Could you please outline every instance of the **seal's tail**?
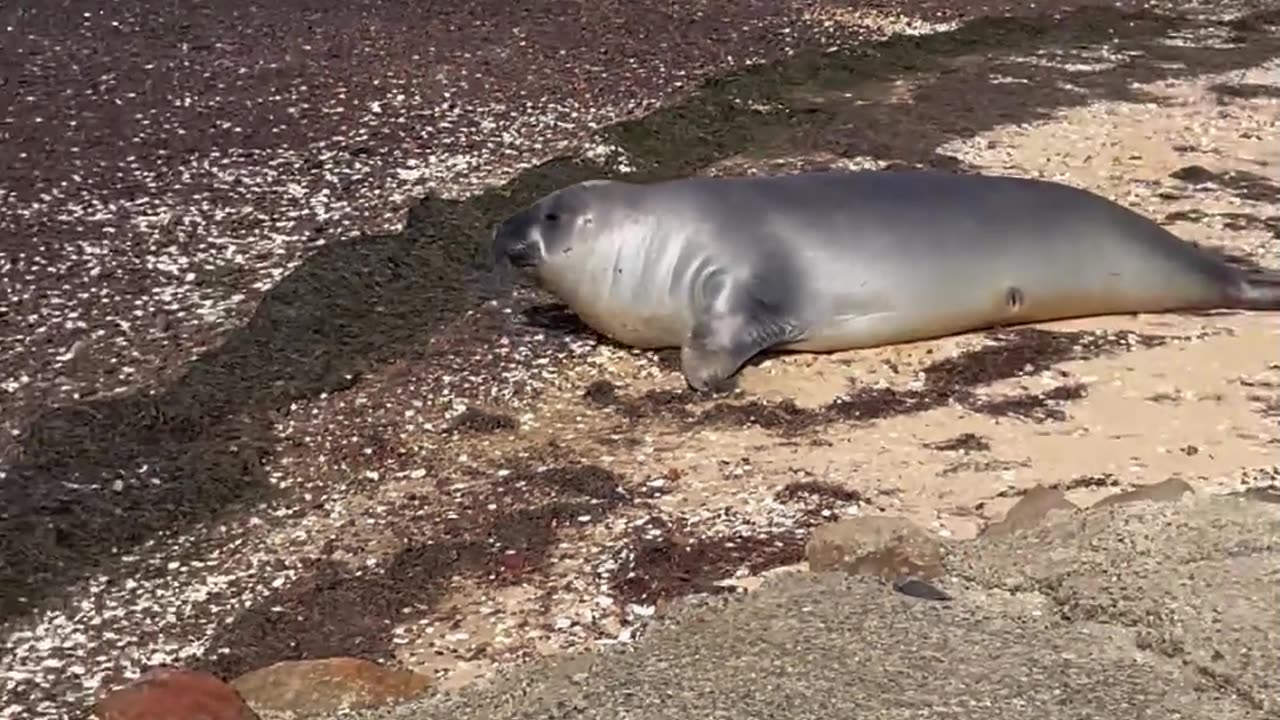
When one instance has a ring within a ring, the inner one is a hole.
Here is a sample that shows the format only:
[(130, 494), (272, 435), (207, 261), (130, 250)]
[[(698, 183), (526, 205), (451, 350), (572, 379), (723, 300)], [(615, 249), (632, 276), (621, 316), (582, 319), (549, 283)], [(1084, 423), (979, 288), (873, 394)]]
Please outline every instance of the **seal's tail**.
[(1256, 310), (1280, 310), (1280, 272), (1270, 271), (1265, 271), (1248, 274), (1243, 278), (1232, 293), (1230, 298), (1232, 306), (1239, 309)]

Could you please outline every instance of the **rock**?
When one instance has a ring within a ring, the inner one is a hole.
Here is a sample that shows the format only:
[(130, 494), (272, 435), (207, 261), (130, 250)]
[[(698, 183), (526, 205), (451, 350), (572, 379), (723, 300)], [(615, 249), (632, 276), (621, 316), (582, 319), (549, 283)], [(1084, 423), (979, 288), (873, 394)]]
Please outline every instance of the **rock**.
[(1272, 504), (1280, 504), (1280, 491), (1271, 488), (1263, 487), (1257, 487), (1226, 494), (1230, 497), (1236, 497), (1248, 500)]
[(94, 705), (92, 715), (97, 720), (258, 720), (258, 716), (244, 701), (234, 688), (215, 676), (205, 672), (160, 666), (148, 671), (132, 682), (107, 694)]
[(909, 578), (937, 579), (944, 574), (941, 541), (925, 530), (902, 518), (890, 517), (859, 517), (839, 521), (818, 527), (813, 533), (806, 545), (806, 556), (811, 572), (822, 572), (838, 570), (851, 574), (871, 575), (886, 580)]
[(1066, 498), (1064, 492), (1057, 488), (1049, 488), (1038, 484), (1026, 492), (1006, 513), (1002, 520), (988, 525), (979, 535), (984, 536), (1002, 536), (1034, 527), (1043, 523), (1052, 513), (1061, 511), (1075, 512), (1081, 509)]
[(1131, 490), (1104, 497), (1095, 503), (1091, 508), (1099, 508), (1121, 504), (1144, 501), (1157, 502), (1171, 502), (1180, 500), (1184, 494), (1193, 492), (1192, 486), (1179, 478), (1172, 477), (1164, 481), (1137, 487)]
[(716, 586), (737, 588), (745, 592), (753, 592), (759, 589), (769, 578), (791, 572), (803, 571), (803, 564), (798, 563), (790, 565), (779, 566), (765, 570), (758, 574), (744, 577), (729, 578), (716, 582)]
[(952, 599), (950, 595), (930, 583), (915, 579), (909, 579), (894, 584), (894, 590), (907, 596), (934, 601), (948, 601)]
[(245, 700), (259, 713), (291, 712), (297, 715), (313, 715), (329, 713), (344, 709), (368, 708), (396, 703), (423, 694), (432, 684), (431, 678), (410, 671), (386, 667), (363, 659), (344, 657), (280, 662), (246, 673), (231, 682)]

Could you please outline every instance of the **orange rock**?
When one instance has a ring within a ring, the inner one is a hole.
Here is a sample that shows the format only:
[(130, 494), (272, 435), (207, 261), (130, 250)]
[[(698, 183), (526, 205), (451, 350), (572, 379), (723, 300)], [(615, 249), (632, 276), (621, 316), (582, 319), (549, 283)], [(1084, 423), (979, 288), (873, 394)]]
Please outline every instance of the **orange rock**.
[(985, 537), (1002, 536), (1033, 528), (1045, 523), (1052, 513), (1072, 513), (1079, 510), (1078, 506), (1067, 499), (1063, 491), (1057, 488), (1050, 488), (1037, 484), (1026, 491), (1022, 497), (1007, 512), (1003, 520), (988, 525), (979, 535)]
[(432, 684), (431, 678), (414, 672), (387, 667), (362, 659), (345, 657), (280, 662), (247, 673), (233, 680), (232, 685), (257, 712), (290, 712), (300, 715), (322, 714), (344, 709), (373, 707), (397, 703), (425, 693)]
[(93, 706), (93, 717), (97, 720), (259, 720), (257, 716), (231, 686), (211, 674), (198, 671), (166, 667), (159, 667), (148, 671), (132, 682), (107, 694)]
[(1091, 509), (1102, 508), (1116, 505), (1139, 502), (1174, 502), (1180, 500), (1186, 493), (1194, 493), (1193, 488), (1185, 481), (1177, 477), (1172, 477), (1160, 482), (1138, 486), (1133, 489), (1104, 497), (1095, 503)]
[(870, 575), (889, 580), (913, 577), (937, 579), (944, 575), (942, 544), (934, 535), (903, 518), (868, 516), (843, 519), (815, 528), (806, 545), (806, 556), (810, 570), (816, 572), (841, 571), (852, 574)]
[(526, 568), (526, 558), (524, 553), (512, 550), (502, 554), (499, 559), (499, 563), (503, 574), (513, 578), (518, 577), (523, 574)]

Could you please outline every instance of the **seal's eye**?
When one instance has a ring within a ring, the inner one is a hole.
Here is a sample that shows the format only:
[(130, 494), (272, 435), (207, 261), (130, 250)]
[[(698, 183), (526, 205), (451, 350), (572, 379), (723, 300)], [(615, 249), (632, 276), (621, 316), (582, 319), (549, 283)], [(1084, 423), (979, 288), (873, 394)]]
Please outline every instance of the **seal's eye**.
[(559, 219), (559, 215), (553, 212), (549, 212), (544, 215), (544, 220), (551, 222), (557, 222)]

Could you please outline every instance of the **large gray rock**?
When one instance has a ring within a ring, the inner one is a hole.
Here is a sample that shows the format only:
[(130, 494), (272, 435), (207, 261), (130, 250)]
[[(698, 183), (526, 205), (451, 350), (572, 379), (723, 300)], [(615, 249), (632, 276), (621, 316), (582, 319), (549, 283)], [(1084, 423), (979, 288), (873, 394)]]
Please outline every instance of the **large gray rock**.
[(1275, 680), (1280, 664), (1280, 516), (1273, 504), (1234, 498), (1199, 499), (1189, 507), (1171, 503), (1119, 504), (1095, 509), (1068, 522), (1053, 523), (1016, 538), (993, 540), (959, 547), (948, 560), (948, 572), (977, 586), (1042, 595), (1063, 620), (1100, 622), (1134, 629), (1136, 647), (1179, 661), (1247, 697), (1254, 706), (1280, 717), (1280, 697)]
[(1136, 503), (1074, 515), (1013, 535), (955, 544), (946, 559), (955, 601), (936, 603), (898, 595), (875, 578), (795, 573), (775, 577), (751, 595), (678, 612), (629, 649), (541, 663), (468, 690), (358, 717), (409, 720), (551, 718), (667, 719), (684, 718), (867, 718), (1044, 719), (1181, 718), (1256, 720), (1275, 716), (1274, 694), (1266, 694), (1280, 662), (1276, 603), (1280, 517), (1272, 505), (1239, 500), (1208, 500), (1179, 504)]

